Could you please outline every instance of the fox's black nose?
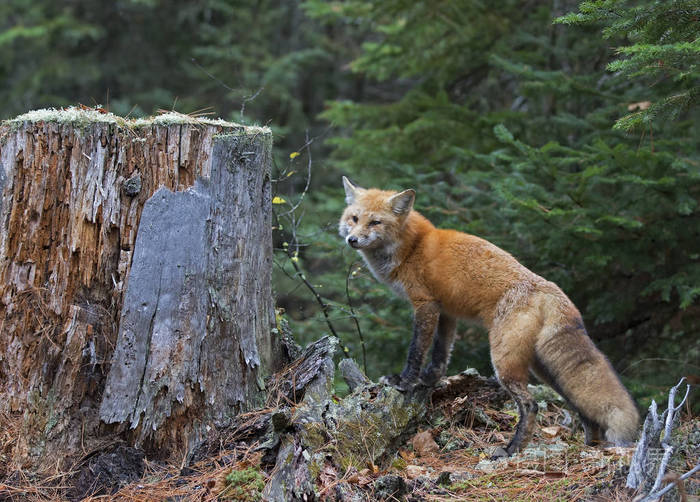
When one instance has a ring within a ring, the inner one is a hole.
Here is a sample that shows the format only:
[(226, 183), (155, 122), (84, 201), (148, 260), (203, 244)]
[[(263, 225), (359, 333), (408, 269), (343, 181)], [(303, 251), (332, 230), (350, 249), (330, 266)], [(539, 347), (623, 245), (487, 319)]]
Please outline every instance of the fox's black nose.
[(355, 246), (358, 242), (358, 238), (355, 236), (349, 236), (347, 239), (348, 244), (352, 247), (356, 247)]

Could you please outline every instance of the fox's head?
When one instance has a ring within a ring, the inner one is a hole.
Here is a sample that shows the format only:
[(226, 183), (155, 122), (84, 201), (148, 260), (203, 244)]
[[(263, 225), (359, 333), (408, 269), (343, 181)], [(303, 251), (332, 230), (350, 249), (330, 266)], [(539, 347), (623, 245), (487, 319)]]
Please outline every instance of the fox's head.
[(389, 246), (398, 242), (402, 228), (415, 200), (415, 191), (411, 189), (399, 192), (360, 188), (343, 176), (342, 180), (345, 189), (347, 206), (341, 218), (339, 225), (339, 234), (345, 239), (347, 244), (357, 250), (372, 249)]

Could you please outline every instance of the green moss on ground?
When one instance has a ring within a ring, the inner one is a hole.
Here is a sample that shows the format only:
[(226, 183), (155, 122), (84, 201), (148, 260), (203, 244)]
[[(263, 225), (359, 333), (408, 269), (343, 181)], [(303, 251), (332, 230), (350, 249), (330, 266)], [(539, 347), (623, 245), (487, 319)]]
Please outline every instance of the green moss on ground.
[(257, 469), (250, 467), (242, 470), (234, 470), (226, 476), (226, 486), (219, 495), (219, 499), (230, 500), (234, 500), (248, 502), (253, 502), (261, 500), (264, 487), (264, 479), (262, 473)]

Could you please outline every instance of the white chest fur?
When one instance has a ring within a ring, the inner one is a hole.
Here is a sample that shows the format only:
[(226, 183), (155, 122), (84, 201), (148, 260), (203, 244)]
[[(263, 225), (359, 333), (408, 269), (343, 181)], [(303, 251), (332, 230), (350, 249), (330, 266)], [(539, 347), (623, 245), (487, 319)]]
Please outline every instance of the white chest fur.
[(376, 279), (392, 288), (392, 290), (401, 296), (406, 296), (405, 291), (402, 284), (392, 276), (397, 264), (394, 257), (394, 254), (384, 249), (377, 249), (373, 250), (361, 250), (360, 252), (369, 269)]

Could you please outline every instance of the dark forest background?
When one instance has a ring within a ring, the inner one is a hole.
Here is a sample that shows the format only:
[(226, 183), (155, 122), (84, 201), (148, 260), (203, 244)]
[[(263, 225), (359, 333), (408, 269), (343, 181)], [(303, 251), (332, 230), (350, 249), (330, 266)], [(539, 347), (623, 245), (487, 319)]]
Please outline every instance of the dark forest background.
[[(642, 403), (686, 375), (700, 374), (700, 137), (698, 103), (700, 91), (700, 0), (514, 1), (350, 1), (117, 0), (5, 0), (0, 3), (0, 118), (9, 118), (35, 108), (99, 104), (117, 115), (136, 117), (171, 110), (270, 126), (275, 134), (276, 206), (276, 292), (279, 318), (287, 320), (300, 343), (316, 339), (332, 325), (354, 358), (366, 363), (371, 377), (401, 369), (410, 337), (411, 315), (407, 305), (374, 280), (336, 234), (337, 220), (344, 206), (341, 173), (363, 186), (418, 190), (416, 207), (439, 225), (477, 234), (505, 248), (532, 270), (559, 284), (581, 309), (590, 333)], [(462, 324), (450, 372), (473, 366), (490, 373), (487, 341), (479, 327)]]

